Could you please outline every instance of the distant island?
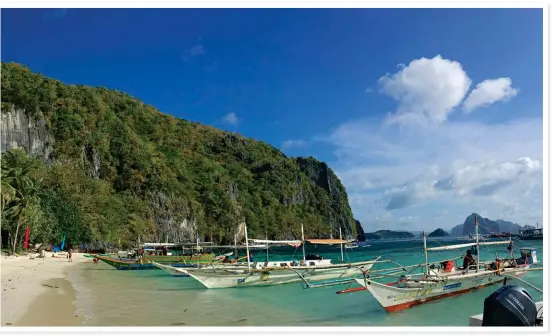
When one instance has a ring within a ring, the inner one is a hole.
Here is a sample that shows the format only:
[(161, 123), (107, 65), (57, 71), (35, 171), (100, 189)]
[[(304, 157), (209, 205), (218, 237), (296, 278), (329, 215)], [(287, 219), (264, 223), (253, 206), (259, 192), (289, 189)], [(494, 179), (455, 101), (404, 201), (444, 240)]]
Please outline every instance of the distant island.
[(404, 231), (380, 230), (379, 230), (374, 232), (369, 233), (365, 233), (366, 239), (369, 240), (392, 239), (399, 239), (412, 238), (416, 237), (410, 232)]
[(474, 216), (476, 215), (479, 225), (479, 229), (480, 233), (485, 234), (501, 233), (501, 232), (517, 234), (519, 230), (529, 227), (528, 225), (522, 226), (516, 223), (500, 219), (494, 221), (483, 217), (478, 214), (473, 213), (473, 214), (468, 215), (463, 224), (460, 224), (454, 227), (450, 231), (450, 235), (455, 237), (462, 236), (466, 236), (474, 233)]
[(444, 230), (440, 228), (438, 228), (428, 235), (428, 237), (442, 237), (449, 236), (449, 234)]

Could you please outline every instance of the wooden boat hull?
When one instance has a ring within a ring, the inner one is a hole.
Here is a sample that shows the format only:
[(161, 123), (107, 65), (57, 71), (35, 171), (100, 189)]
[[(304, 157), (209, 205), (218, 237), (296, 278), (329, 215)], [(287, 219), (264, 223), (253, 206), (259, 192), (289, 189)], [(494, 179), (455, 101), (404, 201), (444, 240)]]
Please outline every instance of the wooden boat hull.
[[(98, 259), (115, 268), (118, 270), (151, 270), (156, 268), (152, 263), (148, 261), (143, 261), (141, 264), (139, 261), (131, 260), (115, 259), (115, 258), (100, 256), (96, 256)], [(167, 264), (176, 267), (194, 267), (194, 264), (187, 263), (182, 261), (178, 262), (167, 262)]]
[(181, 271), (181, 268), (174, 267), (154, 262), (152, 262), (152, 265), (157, 268), (161, 270), (174, 277), (190, 277), (190, 275), (185, 271)]
[(534, 236), (522, 236), (518, 238), (521, 240), (543, 240), (543, 235), (538, 235)]
[(170, 256), (148, 255), (144, 255), (143, 259), (147, 262), (155, 262), (163, 264), (173, 264), (177, 263), (192, 264), (207, 264), (212, 262), (215, 258), (215, 254), (205, 254), (207, 255), (193, 256)]
[(509, 271), (504, 271), (500, 274), (494, 271), (481, 271), (477, 273), (471, 273), (463, 275), (455, 275), (443, 280), (436, 282), (426, 282), (423, 280), (418, 284), (420, 288), (400, 288), (376, 282), (369, 279), (355, 279), (356, 282), (365, 287), (365, 289), (371, 293), (383, 307), (387, 312), (395, 312), (407, 309), (413, 306), (443, 298), (468, 293), (474, 290), (500, 282), (504, 280), (503, 274), (518, 276), (524, 275), (531, 265), (525, 265)]
[(294, 267), (277, 269), (249, 271), (242, 267), (238, 268), (208, 269), (191, 269), (185, 270), (189, 275), (207, 288), (211, 289), (222, 288), (234, 288), (260, 286), (266, 286), (286, 284), (307, 281), (322, 281), (342, 278), (346, 279), (361, 275), (371, 269), (374, 263), (368, 263), (360, 266), (348, 266), (331, 268), (303, 267)]
[(94, 258), (98, 256), (102, 256), (106, 257), (107, 256), (111, 256), (111, 254), (97, 254), (99, 255), (91, 254), (84, 254), (83, 256), (87, 258)]

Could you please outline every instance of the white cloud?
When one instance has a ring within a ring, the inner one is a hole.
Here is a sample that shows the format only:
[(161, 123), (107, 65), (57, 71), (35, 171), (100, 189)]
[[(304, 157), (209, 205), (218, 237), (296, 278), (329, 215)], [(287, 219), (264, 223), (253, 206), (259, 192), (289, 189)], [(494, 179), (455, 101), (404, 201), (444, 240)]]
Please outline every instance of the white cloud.
[[(470, 85), (470, 79), (459, 63), (438, 56), (431, 59), (422, 58), (402, 67), (396, 74), (383, 76), (379, 81), (384, 92), (398, 101), (397, 110), (383, 122), (378, 119), (353, 120), (336, 127), (327, 139), (334, 147), (336, 162), (330, 163), (346, 187), (354, 214), (368, 230), (409, 227), (413, 230), (433, 230), (439, 227), (447, 229), (463, 222), (468, 214), (475, 212), (492, 219), (505, 219), (524, 224), (531, 224), (542, 219), (542, 118), (522, 118), (485, 123), (473, 121), (450, 121), (447, 117), (461, 105)], [(497, 79), (479, 84), (467, 99), (469, 106), (483, 106), (517, 93), (506, 89), (511, 85), (497, 85)], [(479, 92), (487, 92), (486, 99)], [(504, 93), (500, 99), (499, 91)]]
[(300, 140), (287, 140), (282, 143), (282, 147), (283, 149), (296, 148), (302, 148), (306, 147), (307, 143), (305, 140), (298, 139)]
[(238, 123), (238, 118), (234, 112), (232, 112), (223, 117), (222, 120), (227, 123), (233, 125), (237, 125)]
[(191, 47), (185, 50), (183, 57), (183, 61), (188, 61), (197, 56), (200, 56), (205, 54), (206, 52), (204, 46), (200, 44)]
[(398, 108), (389, 118), (388, 122), (406, 124), (417, 123), (440, 123), (446, 121), (451, 110), (461, 103), (471, 84), (471, 80), (458, 62), (445, 59), (438, 55), (431, 59), (423, 58), (411, 61), (409, 65), (400, 67), (400, 71), (392, 75), (388, 74), (379, 79), (382, 92), (398, 101)]
[[(346, 187), (354, 213), (368, 228), (381, 227), (385, 224), (373, 219), (384, 212), (399, 212), (398, 216), (411, 216), (419, 218), (412, 224), (422, 229), (449, 228), (462, 222), (469, 213), (478, 212), (489, 218), (502, 218), (529, 224), (541, 218), (541, 201), (542, 169), (541, 165), (542, 149), (542, 119), (522, 119), (511, 122), (489, 125), (478, 123), (444, 123), (440, 127), (406, 131), (391, 127), (382, 127), (369, 121), (359, 121), (343, 124), (331, 134), (330, 140), (336, 147), (334, 152), (338, 159), (332, 166)], [(437, 224), (434, 216), (445, 210), (450, 210), (452, 222)]]
[(471, 112), (480, 107), (485, 107), (499, 101), (506, 101), (518, 94), (518, 90), (511, 87), (512, 83), (510, 78), (503, 77), (503, 78), (485, 80), (478, 84), (472, 91), (463, 103), (463, 106), (466, 112)]

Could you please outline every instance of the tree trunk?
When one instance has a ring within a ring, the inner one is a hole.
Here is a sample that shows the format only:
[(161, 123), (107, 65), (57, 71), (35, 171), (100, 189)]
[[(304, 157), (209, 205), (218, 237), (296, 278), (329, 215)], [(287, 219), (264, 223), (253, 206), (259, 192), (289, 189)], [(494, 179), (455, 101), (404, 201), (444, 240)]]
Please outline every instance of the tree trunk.
[(21, 221), (23, 217), (20, 213), (17, 224), (16, 229), (13, 245), (13, 255), (17, 254), (16, 253), (16, 247), (18, 236), (18, 232), (20, 227)]

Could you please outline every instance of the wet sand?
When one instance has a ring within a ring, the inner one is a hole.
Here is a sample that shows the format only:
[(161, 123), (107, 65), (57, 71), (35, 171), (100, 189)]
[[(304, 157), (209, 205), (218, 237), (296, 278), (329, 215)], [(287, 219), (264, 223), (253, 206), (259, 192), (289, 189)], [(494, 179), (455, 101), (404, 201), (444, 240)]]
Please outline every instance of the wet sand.
[(76, 313), (76, 293), (69, 280), (69, 276), (72, 271), (76, 271), (75, 266), (86, 261), (92, 262), (91, 259), (85, 258), (82, 254), (74, 253), (72, 258), (74, 262), (69, 262), (64, 254), (59, 253), (57, 257), (52, 257), (52, 253), (48, 253), (45, 259), (37, 258), (31, 260), (28, 256), (16, 257), (1, 257), (0, 262), (1, 284), (1, 299), (0, 303), (1, 317), (0, 321), (2, 326), (76, 326), (83, 325), (84, 319)]

